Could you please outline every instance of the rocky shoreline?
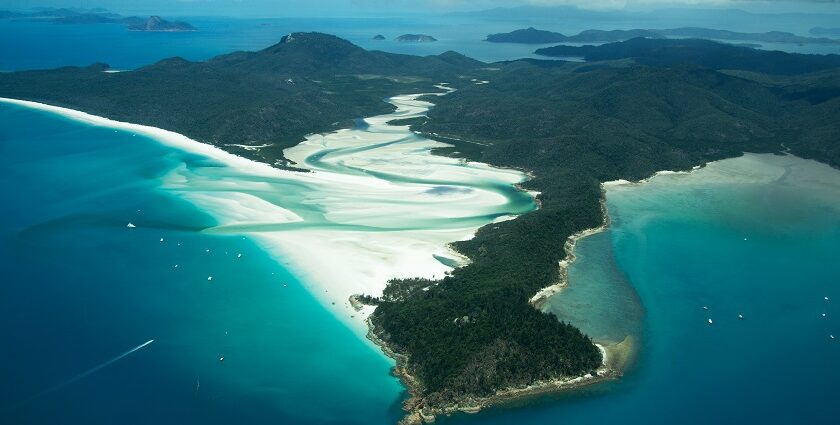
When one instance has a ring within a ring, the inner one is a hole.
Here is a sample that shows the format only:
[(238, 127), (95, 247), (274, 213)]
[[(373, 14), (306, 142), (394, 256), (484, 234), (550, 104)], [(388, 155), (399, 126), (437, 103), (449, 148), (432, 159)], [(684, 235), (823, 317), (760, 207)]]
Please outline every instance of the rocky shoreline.
[(537, 292), (529, 301), (531, 305), (539, 310), (543, 308), (548, 299), (555, 294), (559, 293), (562, 289), (568, 286), (568, 268), (576, 259), (574, 251), (578, 240), (601, 232), (607, 229), (610, 223), (610, 220), (606, 205), (606, 191), (602, 184), (600, 202), (602, 217), (602, 224), (596, 228), (585, 229), (574, 234), (569, 237), (564, 245), (565, 254), (565, 258), (558, 263), (559, 271), (559, 275), (558, 282), (542, 289)]
[[(408, 366), (409, 362), (408, 356), (399, 352), (390, 346), (380, 334), (379, 330), (368, 317), (366, 321), (368, 328), (367, 338), (380, 348), (387, 356), (395, 360), (396, 364), (391, 372), (407, 388), (409, 396), (403, 403), (403, 409), (407, 414), (399, 421), (399, 425), (414, 425), (435, 422), (437, 416), (464, 413), (474, 414), (486, 408), (516, 400), (562, 391), (566, 391), (620, 377), (622, 373), (620, 367), (612, 367), (608, 359), (612, 357), (605, 346), (596, 344), (602, 354), (602, 366), (592, 374), (570, 377), (566, 376), (534, 382), (526, 386), (500, 389), (490, 396), (481, 397), (469, 396), (451, 400), (444, 406), (428, 406), (423, 396), (423, 385), (411, 372)], [(606, 191), (602, 184), (600, 202), (602, 213), (602, 224), (595, 228), (585, 229), (569, 237), (564, 245), (566, 256), (559, 264), (560, 272), (558, 283), (542, 289), (529, 300), (533, 307), (541, 310), (548, 298), (559, 292), (568, 285), (568, 268), (575, 260), (574, 249), (578, 240), (603, 231), (608, 227), (610, 222), (606, 204)], [(351, 298), (351, 303), (356, 302), (362, 304), (361, 300)], [(525, 171), (529, 178), (533, 178), (532, 173)], [(618, 347), (611, 347), (617, 351)]]
[(378, 333), (378, 329), (368, 317), (367, 322), (369, 329), (366, 337), (382, 349), (387, 356), (395, 360), (396, 364), (391, 373), (408, 389), (409, 396), (403, 403), (403, 409), (407, 414), (399, 421), (398, 425), (416, 425), (435, 422), (437, 416), (464, 413), (475, 414), (486, 408), (520, 399), (562, 391), (566, 391), (620, 377), (621, 371), (610, 366), (610, 354), (607, 347), (596, 344), (602, 354), (602, 365), (594, 374), (572, 377), (559, 377), (552, 379), (534, 382), (526, 386), (501, 389), (489, 396), (482, 397), (468, 396), (452, 400), (442, 406), (428, 406), (423, 396), (423, 385), (408, 369), (408, 356), (393, 350)]

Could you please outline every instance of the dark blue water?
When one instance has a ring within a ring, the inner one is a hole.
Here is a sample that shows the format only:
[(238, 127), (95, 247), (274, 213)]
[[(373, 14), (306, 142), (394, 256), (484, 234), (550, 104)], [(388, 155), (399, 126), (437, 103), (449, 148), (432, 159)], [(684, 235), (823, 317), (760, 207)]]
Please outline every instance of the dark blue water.
[[(208, 165), (205, 159), (164, 147), (152, 140), (74, 122), (49, 114), (0, 104), (0, 193), (5, 194), (0, 215), (0, 339), (0, 424), (37, 424), (262, 423), (392, 423), (399, 415), (400, 385), (388, 373), (392, 363), (323, 308), (290, 274), (243, 237), (201, 234), (200, 229), (214, 224), (212, 218), (159, 188), (161, 176), (182, 163), (192, 166)], [(153, 338), (154, 342), (84, 378), (60, 386), (75, 377)]]

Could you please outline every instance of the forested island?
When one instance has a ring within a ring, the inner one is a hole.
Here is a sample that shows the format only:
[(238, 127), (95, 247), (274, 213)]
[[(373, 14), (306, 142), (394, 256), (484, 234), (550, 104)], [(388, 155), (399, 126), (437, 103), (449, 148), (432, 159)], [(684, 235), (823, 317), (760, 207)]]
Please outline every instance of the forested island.
[(165, 20), (159, 16), (152, 16), (145, 18), (134, 16), (125, 17), (100, 8), (92, 9), (71, 9), (63, 8), (55, 9), (50, 8), (29, 12), (22, 12), (0, 11), (0, 19), (22, 19), (60, 24), (122, 24), (130, 31), (157, 32), (188, 32), (198, 30), (187, 22)]
[[(457, 410), (472, 411), (505, 398), (501, 395), (526, 387), (557, 389), (544, 383), (597, 373), (604, 358), (591, 339), (574, 327), (536, 309), (529, 301), (541, 289), (563, 281), (558, 263), (566, 257), (565, 243), (570, 236), (603, 223), (601, 182), (619, 179), (640, 180), (660, 170), (682, 170), (746, 152), (787, 152), (840, 167), (840, 62), (837, 57), (763, 52), (711, 42), (639, 39), (579, 52), (590, 62), (520, 60), (489, 65), (452, 52), (425, 57), (367, 51), (338, 38), (322, 34), (294, 33), (260, 52), (238, 52), (197, 63), (174, 57), (131, 72), (105, 73), (106, 65), (0, 74), (0, 96), (46, 102), (116, 119), (169, 129), (249, 158), (293, 169), (281, 151), (300, 142), (306, 134), (350, 127), (354, 118), (387, 112), (394, 107), (381, 99), (398, 94), (436, 91), (434, 84), (446, 80), (458, 91), (432, 100), (436, 105), (425, 120), (411, 122), (413, 130), (455, 146), (436, 152), (526, 170), (533, 176), (522, 187), (539, 192), (540, 209), (519, 218), (484, 226), (473, 239), (453, 245), (472, 261), (439, 280), (410, 279), (392, 281), (381, 298), (365, 297), (377, 307), (370, 319), (372, 336), (398, 361), (397, 371), (412, 393), (405, 405), (409, 421)], [(234, 145), (270, 145), (251, 151)]]
[(405, 34), (398, 36), (396, 40), (400, 42), (417, 42), (421, 43), (430, 42), (434, 42), (438, 40), (430, 35), (420, 34)]
[[(598, 30), (594, 29), (586, 30), (574, 35), (567, 36), (561, 33), (541, 30), (532, 27), (505, 33), (491, 34), (486, 37), (486, 41), (501, 43), (537, 44), (556, 43), (600, 43), (624, 41), (639, 37), (656, 39), (667, 38), (695, 38), (716, 40), (806, 44), (840, 44), (840, 40), (821, 37), (809, 37), (799, 36), (789, 32), (775, 31), (760, 33), (748, 33), (696, 27), (688, 27), (667, 29)], [(816, 32), (812, 29), (811, 33), (817, 35), (829, 35), (831, 32)]]
[(534, 53), (545, 56), (564, 57), (582, 57), (588, 61), (607, 61), (627, 59), (650, 66), (690, 66), (713, 69), (744, 70), (770, 74), (789, 75), (813, 72), (837, 68), (840, 64), (840, 55), (812, 55), (761, 50), (740, 46), (735, 46), (702, 39), (658, 39), (636, 38), (623, 42), (598, 45), (571, 46), (561, 45), (538, 49)]

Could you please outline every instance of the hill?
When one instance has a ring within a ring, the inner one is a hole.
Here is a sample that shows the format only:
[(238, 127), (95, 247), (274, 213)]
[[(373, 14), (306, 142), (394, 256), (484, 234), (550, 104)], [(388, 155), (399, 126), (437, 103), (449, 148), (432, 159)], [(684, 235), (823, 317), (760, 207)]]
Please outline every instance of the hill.
[(566, 57), (582, 57), (589, 61), (631, 59), (643, 64), (655, 66), (692, 66), (715, 69), (745, 70), (771, 74), (791, 75), (812, 72), (840, 67), (840, 55), (817, 55), (795, 54), (778, 51), (767, 51), (697, 39), (655, 39), (637, 38), (626, 41), (595, 46), (559, 46), (537, 49), (535, 53), (545, 56)]
[(381, 99), (398, 93), (436, 90), (431, 86), (441, 78), (451, 78), (482, 63), (451, 52), (438, 56), (420, 57), (367, 51), (337, 37), (314, 33), (294, 33), (285, 37), (278, 43), (259, 52), (237, 52), (217, 57), (205, 62), (192, 62), (175, 57), (131, 72), (105, 73), (107, 66), (101, 64), (83, 68), (66, 68), (50, 71), (27, 71), (0, 75), (0, 92), (2, 96), (20, 98), (66, 106), (115, 119), (160, 127), (186, 134), (199, 141), (222, 146), (230, 144), (273, 146), (259, 150), (232, 149), (235, 153), (260, 161), (285, 165), (282, 150), (300, 142), (306, 134), (335, 130), (348, 125), (354, 118), (388, 112), (392, 107)]

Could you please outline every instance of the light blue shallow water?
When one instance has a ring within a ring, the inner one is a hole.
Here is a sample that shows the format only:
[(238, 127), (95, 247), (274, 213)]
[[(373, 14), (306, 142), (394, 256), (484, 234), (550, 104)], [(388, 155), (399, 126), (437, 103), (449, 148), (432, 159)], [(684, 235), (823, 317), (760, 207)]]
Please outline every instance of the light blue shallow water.
[[(207, 165), (206, 160), (127, 133), (85, 125), (49, 114), (0, 104), (0, 190), (4, 195), (0, 218), (0, 336), (0, 424), (37, 424), (260, 423), (392, 423), (398, 416), (402, 387), (389, 373), (391, 362), (326, 311), (291, 275), (249, 241), (237, 236), (207, 235), (198, 231), (214, 224), (212, 219), (186, 202), (159, 189), (160, 178), (185, 161), (190, 166)], [(152, 339), (152, 343), (102, 369), (57, 390), (37, 395)]]
[[(828, 336), (840, 337), (840, 171), (809, 161), (765, 155), (726, 161), (690, 176), (660, 177), (647, 184), (610, 189), (607, 196), (612, 225), (608, 231), (582, 240), (577, 245), (578, 260), (570, 269), (570, 287), (551, 299), (550, 310), (603, 341), (619, 341), (628, 334), (640, 341), (637, 361), (622, 379), (572, 393), (519, 403), (522, 409), (498, 408), (473, 417), (457, 417), (452, 422), (499, 424), (508, 423), (556, 423), (573, 424), (608, 423), (750, 424), (835, 423), (840, 415), (840, 341)], [(751, 179), (772, 169), (772, 178)]]

